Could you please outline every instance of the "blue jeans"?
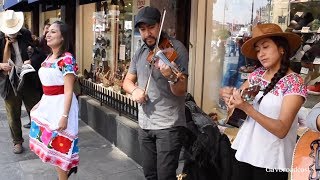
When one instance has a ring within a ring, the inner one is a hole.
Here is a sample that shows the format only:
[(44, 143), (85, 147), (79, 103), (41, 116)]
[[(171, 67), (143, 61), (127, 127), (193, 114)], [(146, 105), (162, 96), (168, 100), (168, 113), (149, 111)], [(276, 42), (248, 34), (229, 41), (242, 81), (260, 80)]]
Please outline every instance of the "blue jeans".
[(223, 76), (222, 83), (222, 87), (228, 86), (233, 87), (234, 87), (237, 79), (238, 74), (237, 65), (237, 64), (232, 63), (228, 63), (226, 67), (226, 71), (224, 75)]
[(243, 80), (241, 78), (241, 74), (239, 72), (240, 67), (245, 66), (246, 64), (245, 58), (243, 54), (242, 55), (241, 50), (239, 50), (238, 66), (237, 67), (237, 75), (235, 79), (236, 79), (235, 82), (236, 80), (235, 85), (235, 87), (239, 88), (243, 83)]
[(140, 148), (142, 156), (142, 164), (144, 172), (145, 178), (148, 180), (176, 180), (176, 170), (178, 166), (180, 152), (182, 145), (183, 127), (175, 127), (171, 128), (158, 130), (151, 130), (139, 129), (139, 136)]

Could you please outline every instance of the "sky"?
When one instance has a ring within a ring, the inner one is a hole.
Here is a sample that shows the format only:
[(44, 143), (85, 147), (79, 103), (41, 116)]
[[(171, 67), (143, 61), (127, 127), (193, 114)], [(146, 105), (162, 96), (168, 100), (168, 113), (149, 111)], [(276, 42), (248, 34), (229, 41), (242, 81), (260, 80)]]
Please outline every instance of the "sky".
[(267, 5), (267, 0), (217, 0), (217, 1), (213, 6), (213, 20), (220, 21), (218, 22), (223, 22), (224, 12), (224, 6), (226, 6), (225, 17), (225, 22), (232, 23), (232, 22), (236, 23), (245, 24), (251, 22), (251, 17), (252, 1), (254, 1), (254, 12), (253, 17), (254, 19), (256, 10), (259, 8)]

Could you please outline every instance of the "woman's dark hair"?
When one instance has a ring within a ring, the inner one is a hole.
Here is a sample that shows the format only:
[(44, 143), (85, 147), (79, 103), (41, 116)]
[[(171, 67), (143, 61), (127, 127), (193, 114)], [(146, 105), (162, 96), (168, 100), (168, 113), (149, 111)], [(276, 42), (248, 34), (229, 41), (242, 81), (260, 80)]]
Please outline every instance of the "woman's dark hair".
[(56, 21), (53, 23), (51, 24), (56, 24), (58, 25), (62, 36), (64, 40), (63, 39), (62, 45), (59, 50), (59, 52), (58, 57), (59, 57), (66, 52), (71, 52), (69, 53), (73, 54), (72, 49), (72, 48), (69, 37), (70, 37), (69, 28), (67, 24), (61, 21)]
[(278, 71), (273, 77), (268, 85), (264, 90), (263, 95), (258, 101), (259, 105), (265, 95), (272, 90), (277, 83), (281, 78), (285, 76), (288, 71), (290, 64), (289, 57), (291, 56), (290, 53), (289, 44), (286, 38), (275, 36), (269, 38), (276, 44), (279, 49), (279, 47), (283, 48), (284, 52), (282, 56), (280, 69)]

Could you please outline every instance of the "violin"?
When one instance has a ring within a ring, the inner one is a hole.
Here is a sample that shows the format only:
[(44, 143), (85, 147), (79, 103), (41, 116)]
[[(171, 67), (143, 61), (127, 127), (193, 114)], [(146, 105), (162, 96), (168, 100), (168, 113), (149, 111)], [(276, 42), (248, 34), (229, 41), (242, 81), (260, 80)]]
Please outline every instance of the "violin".
[(181, 74), (181, 70), (170, 62), (174, 62), (177, 59), (178, 55), (173, 46), (172, 42), (167, 38), (162, 38), (162, 40), (160, 44), (152, 51), (150, 51), (147, 57), (147, 61), (152, 64), (156, 61), (159, 60), (160, 60), (171, 68), (174, 74), (175, 73), (177, 75)]
[[(175, 61), (178, 56), (176, 51), (173, 48), (172, 42), (167, 38), (162, 38), (162, 40), (158, 47), (161, 50), (163, 50), (164, 54), (168, 59), (171, 62)], [(150, 51), (147, 57), (147, 61), (150, 63), (151, 63), (154, 57), (154, 51)]]

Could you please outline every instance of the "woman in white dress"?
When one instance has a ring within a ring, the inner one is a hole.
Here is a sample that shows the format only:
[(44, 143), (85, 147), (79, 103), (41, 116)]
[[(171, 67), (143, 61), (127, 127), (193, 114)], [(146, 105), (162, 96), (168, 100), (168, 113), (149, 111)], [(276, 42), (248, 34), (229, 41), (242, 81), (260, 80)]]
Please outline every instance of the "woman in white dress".
[(77, 173), (77, 167), (79, 163), (78, 132), (78, 103), (75, 95), (73, 92), (73, 86), (75, 81), (77, 68), (76, 62), (71, 53), (68, 52), (69, 48), (68, 29), (67, 25), (60, 21), (56, 21), (50, 26), (49, 31), (46, 36), (47, 41), (47, 45), (51, 48), (52, 52), (42, 64), (39, 70), (39, 75), (43, 88), (44, 93), (40, 101), (31, 111), (31, 118), (30, 141), (29, 145), (31, 150), (44, 162), (46, 162), (55, 166), (60, 180), (66, 180), (73, 172)]
[(253, 101), (252, 105), (243, 100), (238, 90), (229, 87), (223, 88), (219, 93), (223, 97), (229, 108), (238, 108), (244, 111), (248, 116), (239, 131), (231, 147), (236, 150), (235, 158), (237, 159), (233, 169), (233, 179), (242, 180), (287, 180), (291, 165), (292, 157), (297, 135), (298, 122), (297, 113), (304, 102), (307, 94), (306, 87), (301, 76), (291, 70), (289, 66), (290, 62), (289, 58), (300, 45), (301, 41), (300, 37), (296, 34), (284, 32), (277, 24), (260, 24), (254, 27), (252, 31), (253, 37), (242, 45), (242, 53), (247, 57), (251, 59), (259, 60), (262, 66), (250, 74), (247, 81), (240, 87), (242, 89), (258, 85), (262, 88)]

